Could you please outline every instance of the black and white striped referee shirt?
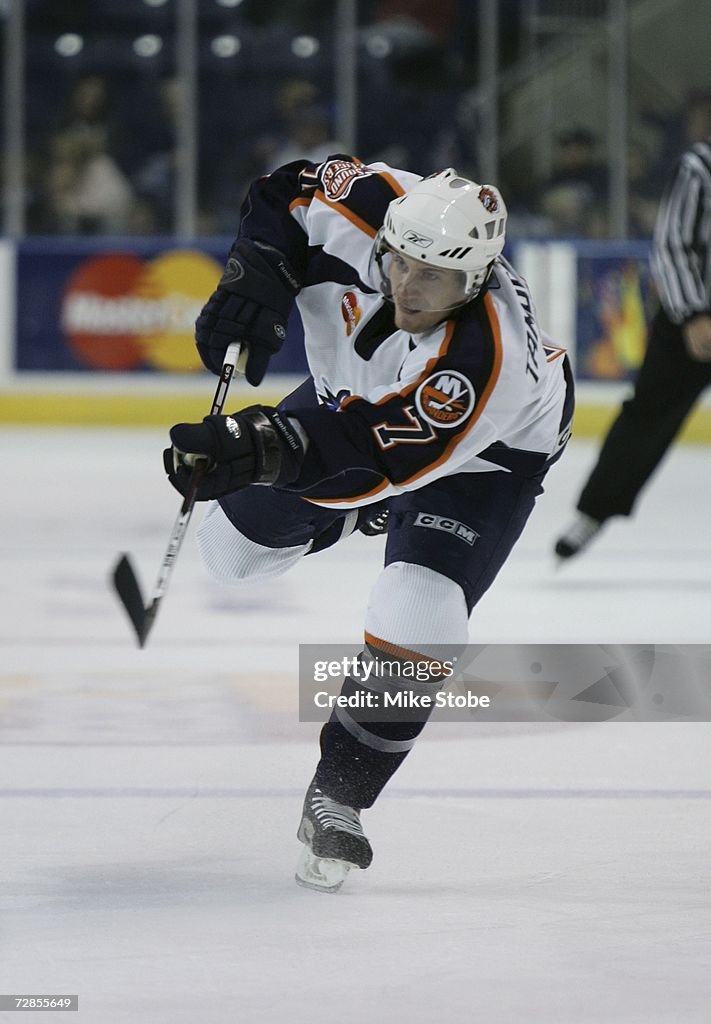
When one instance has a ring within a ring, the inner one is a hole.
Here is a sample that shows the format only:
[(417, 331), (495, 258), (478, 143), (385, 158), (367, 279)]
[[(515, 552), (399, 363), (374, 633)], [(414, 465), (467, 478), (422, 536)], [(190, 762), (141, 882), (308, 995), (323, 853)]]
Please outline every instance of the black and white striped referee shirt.
[(692, 146), (681, 156), (673, 176), (662, 197), (655, 226), (652, 268), (663, 308), (672, 322), (682, 324), (697, 314), (711, 312), (711, 257), (709, 251), (711, 236), (711, 138)]

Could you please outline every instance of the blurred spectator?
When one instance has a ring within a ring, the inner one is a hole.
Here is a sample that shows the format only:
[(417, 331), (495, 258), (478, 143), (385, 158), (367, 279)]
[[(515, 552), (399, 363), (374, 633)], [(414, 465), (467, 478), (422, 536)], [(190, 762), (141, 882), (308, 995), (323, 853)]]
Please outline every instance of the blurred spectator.
[(691, 94), (687, 100), (684, 119), (684, 144), (690, 145), (708, 138), (711, 134), (711, 92), (698, 92)]
[(373, 53), (384, 48), (388, 54), (388, 64), (396, 90), (408, 86), (424, 91), (441, 89), (452, 83), (460, 69), (461, 61), (455, 59), (452, 45), (455, 34), (457, 7), (456, 0), (440, 0), (435, 5), (429, 0), (380, 0), (373, 10), (371, 18), (360, 34), (367, 51)]
[(276, 98), (277, 112), (283, 131), (282, 137), (275, 141), (275, 147), (268, 156), (267, 167), (269, 171), (297, 159), (307, 159), (317, 163), (332, 154), (343, 150), (343, 144), (332, 137), (329, 115), (325, 104), (321, 101), (317, 87), (306, 80), (293, 79), (286, 82), (279, 91)]
[(629, 141), (627, 148), (628, 201), (628, 234), (630, 238), (650, 239), (653, 234), (659, 200), (663, 186), (656, 169), (656, 160), (650, 157), (649, 149), (638, 141)]
[(429, 0), (380, 0), (375, 9), (369, 31), (386, 36), (396, 49), (415, 49), (446, 45), (454, 26), (456, 13), (456, 0), (440, 0), (436, 5)]
[(711, 93), (707, 91), (693, 91), (687, 95), (684, 102), (672, 117), (666, 121), (665, 128), (666, 136), (664, 154), (664, 163), (669, 164), (673, 162), (677, 154), (688, 146), (705, 139), (711, 134)]
[(604, 237), (606, 233), (606, 209), (608, 186), (607, 167), (596, 157), (596, 140), (594, 135), (585, 128), (577, 127), (561, 133), (558, 137), (553, 174), (541, 192), (538, 205), (540, 212), (548, 219), (551, 235), (569, 237)]
[(57, 133), (66, 133), (75, 138), (84, 137), (89, 140), (97, 147), (111, 154), (115, 159), (119, 159), (125, 140), (125, 133), (114, 114), (107, 80), (104, 76), (96, 74), (88, 74), (77, 79), (70, 92), (56, 129)]
[(248, 188), (254, 179), (296, 159), (307, 159), (319, 163), (330, 155), (344, 151), (344, 144), (332, 137), (328, 110), (316, 85), (306, 79), (292, 78), (283, 83), (274, 95), (269, 122), (253, 133), (252, 142), (222, 156), (209, 188), (216, 232), (230, 231), (237, 217)]
[(123, 233), (129, 229), (134, 191), (120, 161), (119, 153), (126, 135), (113, 111), (107, 79), (100, 74), (87, 74), (77, 79), (73, 84), (63, 109), (43, 150), (30, 153), (31, 179), (35, 185), (28, 217), (31, 229), (49, 233), (60, 232), (75, 234)]
[(158, 86), (158, 109), (155, 116), (156, 129), (150, 147), (132, 176), (132, 181), (137, 195), (141, 201), (142, 211), (141, 222), (150, 215), (153, 230), (162, 233), (169, 233), (173, 228), (177, 154), (176, 143), (176, 127), (181, 108), (181, 89), (179, 80), (174, 75), (162, 79)]
[(67, 234), (102, 234), (123, 233), (128, 229), (133, 201), (133, 192), (128, 180), (111, 156), (105, 150), (97, 137), (77, 131), (55, 135), (51, 148), (51, 161), (47, 177), (45, 214), (47, 229)]
[(702, 91), (691, 93), (671, 117), (662, 117), (658, 111), (642, 111), (637, 127), (642, 138), (630, 142), (627, 150), (629, 193), (629, 236), (633, 238), (652, 238), (659, 201), (663, 191), (669, 166), (675, 162), (677, 153), (711, 136), (711, 92)]

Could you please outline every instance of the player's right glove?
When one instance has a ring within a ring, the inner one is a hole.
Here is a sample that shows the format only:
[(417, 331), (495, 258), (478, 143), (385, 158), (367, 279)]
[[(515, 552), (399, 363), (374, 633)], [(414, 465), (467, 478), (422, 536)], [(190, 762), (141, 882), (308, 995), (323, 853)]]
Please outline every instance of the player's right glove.
[(230, 416), (209, 415), (199, 424), (179, 423), (170, 430), (172, 446), (163, 452), (165, 470), (172, 485), (185, 497), (190, 488), (193, 468), (199, 460), (205, 459), (208, 466), (196, 490), (196, 500), (202, 501), (220, 497), (256, 483), (279, 485), (292, 482), (298, 476), (305, 453), (304, 442), (291, 420), (273, 407), (254, 405)]
[(288, 317), (299, 288), (298, 281), (283, 255), (271, 246), (242, 237), (233, 246), (222, 277), (215, 291), (202, 310), (196, 322), (195, 334), (198, 352), (205, 366), (216, 374), (220, 375), (226, 350), (233, 341), (240, 341), (246, 346), (248, 354), (245, 370), (247, 381), (256, 387), (263, 379), (271, 356), (280, 349), (286, 335)]

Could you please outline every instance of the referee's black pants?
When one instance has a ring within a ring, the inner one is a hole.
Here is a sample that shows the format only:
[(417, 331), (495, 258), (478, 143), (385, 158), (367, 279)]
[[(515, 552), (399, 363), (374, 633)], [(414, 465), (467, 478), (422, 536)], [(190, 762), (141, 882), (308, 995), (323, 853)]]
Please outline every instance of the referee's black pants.
[(682, 336), (681, 327), (671, 322), (661, 308), (652, 321), (646, 354), (638, 375), (633, 396), (624, 402), (617, 418), (608, 432), (596, 465), (582, 492), (577, 506), (580, 511), (598, 520), (617, 515), (629, 515), (640, 491), (652, 474), (682, 426), (703, 389), (711, 382), (711, 363), (696, 362), (689, 356)]

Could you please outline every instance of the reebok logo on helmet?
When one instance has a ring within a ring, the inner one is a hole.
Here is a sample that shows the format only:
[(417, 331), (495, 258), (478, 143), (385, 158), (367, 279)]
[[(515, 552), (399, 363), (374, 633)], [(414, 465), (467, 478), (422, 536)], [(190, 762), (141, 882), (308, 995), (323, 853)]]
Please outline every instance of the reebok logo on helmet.
[(418, 233), (413, 230), (409, 229), (404, 232), (403, 239), (423, 248), (426, 248), (433, 244), (433, 239)]

